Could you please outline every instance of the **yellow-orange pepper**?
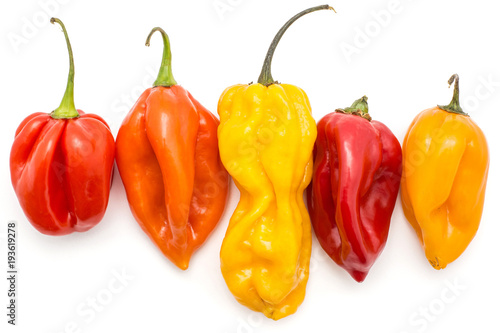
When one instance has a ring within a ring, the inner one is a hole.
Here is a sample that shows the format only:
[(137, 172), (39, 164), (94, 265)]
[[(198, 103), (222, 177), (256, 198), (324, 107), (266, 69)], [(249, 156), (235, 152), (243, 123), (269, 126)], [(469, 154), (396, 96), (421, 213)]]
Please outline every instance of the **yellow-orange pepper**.
[(489, 165), (489, 156), (487, 144), (484, 134), (474, 121), (459, 106), (459, 94), (458, 77), (455, 73), (449, 80), (450, 85), (455, 81), (454, 97), (449, 105), (435, 107), (421, 112), (414, 120), (410, 126), (403, 143), (403, 173), (401, 183), (401, 194), (403, 207), (406, 217), (416, 232), (423, 247), (428, 260), (435, 269), (442, 269), (455, 260), (462, 254), (475, 235), (479, 225), (482, 213)]
[(303, 192), (312, 178), (312, 152), (317, 133), (308, 98), (303, 90), (292, 85), (275, 83), (270, 72), (272, 54), (285, 29), (302, 15), (320, 9), (330, 9), (330, 6), (320, 6), (304, 11), (288, 21), (275, 38), (270, 48), (258, 83), (247, 85), (235, 85), (225, 90), (220, 99), (218, 107), (221, 122), (218, 129), (220, 157), (241, 193), (239, 203), (230, 221), (220, 252), (222, 274), (230, 290), (239, 302), (253, 310), (263, 312), (267, 317), (277, 320), (295, 312), (304, 299), (309, 272), (309, 264), (311, 249), (311, 231), (310, 220), (303, 199)]

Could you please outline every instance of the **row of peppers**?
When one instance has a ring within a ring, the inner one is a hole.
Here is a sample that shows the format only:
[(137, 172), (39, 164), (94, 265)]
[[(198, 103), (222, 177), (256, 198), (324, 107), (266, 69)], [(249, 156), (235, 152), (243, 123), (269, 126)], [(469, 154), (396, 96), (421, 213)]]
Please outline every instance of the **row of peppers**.
[[(219, 120), (175, 81), (172, 74), (170, 44), (167, 34), (160, 28), (153, 28), (145, 45), (156, 31), (160, 32), (164, 43), (163, 59), (158, 77), (152, 88), (146, 89), (123, 121), (115, 142), (108, 126), (102, 118), (76, 109), (73, 100), (74, 65), (72, 51), (65, 27), (59, 19), (50, 19), (62, 27), (69, 52), (70, 68), (66, 91), (60, 106), (50, 114), (36, 113), (26, 118), (17, 129), (10, 159), (12, 183), (25, 214), (36, 229), (45, 234), (60, 235), (89, 230), (102, 219), (107, 206), (115, 158), (133, 215), (144, 231), (166, 256), (181, 269), (187, 269), (192, 253), (201, 246), (217, 224), (225, 208), (230, 173), (240, 192), (240, 200), (231, 218), (220, 252), (222, 274), (230, 290), (239, 302), (276, 320), (295, 312), (305, 295), (311, 249), (311, 222), (319, 242), (328, 255), (358, 282), (362, 282), (386, 243), (391, 217), (400, 187), (404, 213), (417, 235), (432, 266), (440, 270), (461, 255), (476, 233), (481, 218), (489, 163), (487, 143), (481, 130), (459, 106), (458, 75), (453, 75), (448, 84), (456, 83), (450, 105), (435, 107), (421, 112), (410, 125), (402, 146), (387, 126), (370, 118), (366, 96), (357, 100), (348, 108), (336, 110), (315, 123), (307, 96), (301, 88), (273, 81), (270, 69), (274, 51), (283, 34), (294, 21), (310, 12), (332, 8), (326, 5), (308, 9), (291, 18), (276, 35), (268, 52), (257, 84), (237, 84), (225, 90), (218, 103)], [(309, 214), (303, 199), (306, 188)]]

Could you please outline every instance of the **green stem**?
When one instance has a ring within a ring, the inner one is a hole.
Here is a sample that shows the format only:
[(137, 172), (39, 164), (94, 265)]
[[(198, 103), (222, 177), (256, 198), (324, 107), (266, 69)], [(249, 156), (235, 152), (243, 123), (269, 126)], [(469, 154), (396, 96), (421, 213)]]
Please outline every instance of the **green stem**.
[(68, 35), (65, 27), (61, 20), (55, 18), (51, 18), (50, 22), (53, 24), (58, 23), (61, 27), (65, 36), (69, 57), (70, 65), (67, 83), (66, 90), (62, 100), (60, 106), (51, 113), (52, 118), (59, 119), (69, 119), (78, 117), (79, 115), (74, 103), (74, 77), (75, 73), (74, 68), (74, 63), (72, 50)]
[(172, 73), (171, 60), (172, 56), (171, 55), (170, 42), (168, 36), (164, 30), (159, 27), (154, 27), (148, 36), (146, 42), (146, 46), (150, 46), (150, 40), (153, 34), (157, 31), (161, 33), (164, 45), (162, 61), (158, 76), (154, 84), (155, 88), (157, 86), (170, 87), (177, 84), (174, 78)]
[(463, 110), (460, 105), (459, 100), (459, 78), (458, 74), (453, 74), (448, 81), (449, 86), (450, 86), (455, 82), (453, 97), (449, 105), (444, 106), (442, 105), (438, 105), (439, 108), (446, 111), (453, 113), (469, 116)]
[(330, 9), (336, 11), (328, 5), (321, 5), (323, 6), (318, 6), (307, 9), (299, 13), (286, 22), (284, 26), (280, 29), (274, 38), (268, 50), (262, 69), (261, 73), (257, 82), (263, 85), (268, 86), (277, 82), (273, 78), (271, 72), (271, 65), (274, 53), (277, 46), (280, 40), (285, 32), (296, 20), (305, 15), (312, 12), (320, 10)]
[(351, 106), (343, 109), (338, 109), (334, 111), (338, 112), (342, 112), (343, 113), (356, 115), (368, 120), (370, 122), (372, 118), (369, 114), (369, 110), (367, 100), (367, 96), (363, 96), (363, 97), (355, 101), (354, 102)]

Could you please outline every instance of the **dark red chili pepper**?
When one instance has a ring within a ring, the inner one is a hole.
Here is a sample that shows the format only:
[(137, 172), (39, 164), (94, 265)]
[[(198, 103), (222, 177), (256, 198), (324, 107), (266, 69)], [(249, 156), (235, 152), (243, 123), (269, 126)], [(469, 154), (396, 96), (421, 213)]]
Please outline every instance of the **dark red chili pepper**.
[(362, 282), (376, 259), (384, 247), (387, 239), (391, 216), (396, 202), (401, 176), (401, 148), (397, 139), (385, 125), (377, 121), (372, 121), (368, 113), (367, 97), (365, 96), (346, 109), (340, 109), (323, 117), (318, 124), (318, 136), (315, 146), (313, 180), (308, 189), (308, 203), (312, 224), (321, 246), (335, 262), (349, 272), (356, 281)]

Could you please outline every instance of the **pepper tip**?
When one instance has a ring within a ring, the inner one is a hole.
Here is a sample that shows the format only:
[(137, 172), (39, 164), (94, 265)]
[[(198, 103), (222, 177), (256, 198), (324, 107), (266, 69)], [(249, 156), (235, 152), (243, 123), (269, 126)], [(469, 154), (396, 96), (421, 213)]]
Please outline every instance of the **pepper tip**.
[(446, 268), (447, 264), (441, 261), (440, 261), (438, 257), (434, 257), (433, 259), (428, 259), (429, 262), (434, 269), (439, 270)]
[(364, 281), (368, 273), (369, 272), (355, 271), (351, 271), (353, 272), (349, 272), (352, 277), (356, 282), (361, 283)]

